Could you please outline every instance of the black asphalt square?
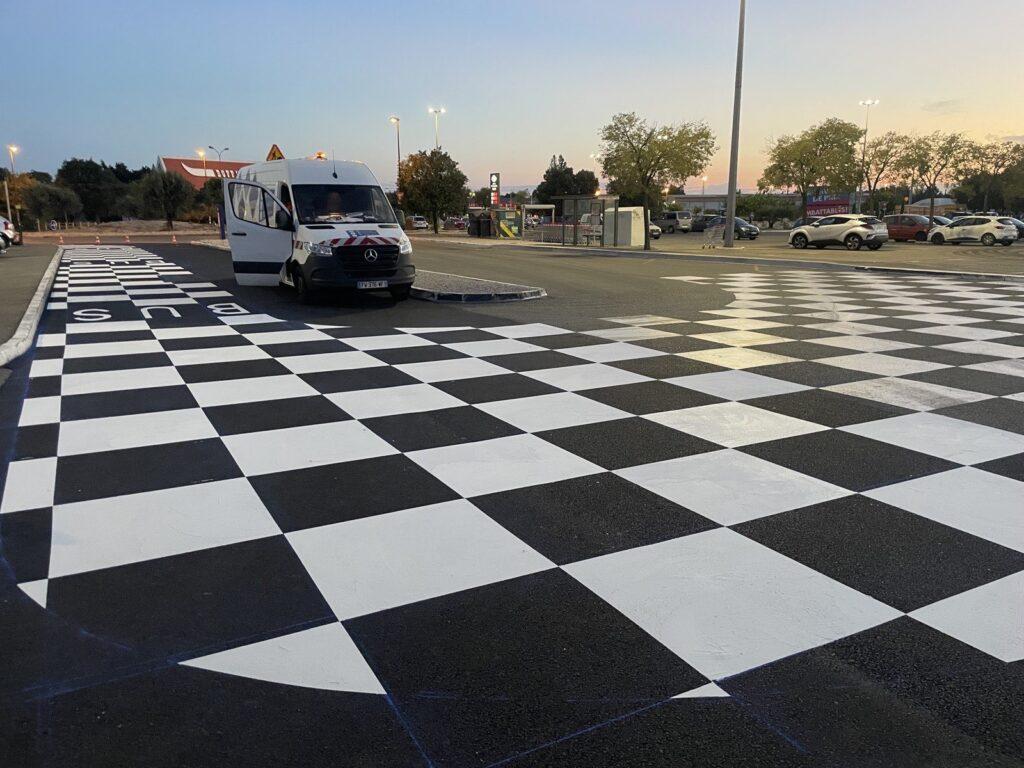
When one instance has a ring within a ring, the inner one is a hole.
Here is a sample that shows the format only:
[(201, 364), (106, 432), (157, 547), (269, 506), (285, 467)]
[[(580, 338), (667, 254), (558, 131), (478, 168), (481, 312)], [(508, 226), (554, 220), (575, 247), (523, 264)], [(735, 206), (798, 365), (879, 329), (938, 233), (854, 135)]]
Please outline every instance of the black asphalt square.
[(581, 359), (559, 352), (546, 350), (542, 351), (518, 353), (486, 357), (486, 361), (511, 371), (520, 372), (547, 369), (581, 364)]
[(274, 536), (57, 578), (49, 580), (47, 606), (80, 630), (161, 661), (174, 657), (203, 655), (240, 641), (252, 642), (334, 620), (332, 613), (284, 536)]
[[(630, 343), (668, 354), (674, 354), (720, 348), (721, 344), (704, 339), (699, 339), (692, 336), (682, 336), (648, 339)], [(700, 333), (715, 333), (729, 330), (708, 326)]]
[(1024, 377), (962, 368), (945, 368), (909, 375), (905, 378), (912, 379), (954, 388), (998, 396), (1013, 394), (1024, 392)]
[(44, 579), (48, 576), (52, 531), (52, 509), (48, 507), (7, 513), (0, 516), (0, 556), (5, 567), (18, 583)]
[[(217, 438), (63, 456), (59, 458), (55, 492), (55, 503), (60, 504), (125, 495), (240, 477), (242, 473), (221, 440)], [(129, 467), (131, 471), (110, 471), (114, 467)]]
[(177, 366), (177, 370), (186, 383), (197, 383), (279, 375), (290, 375), (291, 371), (275, 359), (256, 359), (215, 363)]
[(349, 419), (348, 414), (324, 396), (317, 395), (275, 400), (271, 406), (264, 402), (240, 403), (205, 408), (204, 413), (221, 436), (334, 422)]
[(1024, 481), (1024, 452), (983, 463), (974, 465), (977, 468), (1017, 480)]
[(935, 363), (950, 366), (962, 366), (992, 361), (999, 358), (982, 355), (972, 354), (934, 347), (911, 347), (903, 349), (890, 350), (885, 353), (890, 356)]
[(896, 331), (875, 333), (871, 334), (872, 338), (931, 347), (954, 343), (963, 339), (931, 333), (926, 330), (916, 331)]
[(248, 479), (281, 529), (287, 532), (392, 512), (415, 506), (422, 506), (460, 498), (455, 492), (402, 454), (262, 475)]
[(64, 359), (63, 370), (65, 374), (84, 373), (169, 366), (171, 362), (166, 353), (145, 353), (143, 354), (104, 356)]
[(736, 525), (734, 530), (813, 569), (898, 609), (907, 612), (985, 584), (1024, 569), (1024, 554), (861, 495), (850, 496)]
[(142, 329), (127, 331), (105, 331), (85, 333), (73, 333), (66, 336), (65, 342), (66, 346), (75, 346), (98, 343), (108, 343), (129, 341), (152, 340), (156, 338), (151, 330)]
[(940, 415), (952, 417), (995, 428), (1024, 434), (1024, 401), (1000, 397), (938, 409), (932, 412)]
[(475, 497), (473, 503), (517, 537), (556, 563), (565, 564), (692, 534), (718, 527), (715, 523), (699, 515), (614, 474), (607, 472), (557, 482)]
[(209, 349), (225, 347), (248, 346), (253, 346), (251, 342), (239, 333), (229, 335), (206, 336), (171, 339), (161, 339), (160, 344), (167, 351), (176, 351), (192, 349)]
[[(816, 344), (810, 341), (801, 341), (797, 340), (785, 342), (761, 345), (755, 346), (758, 351), (787, 356), (805, 360), (814, 360), (827, 357), (834, 357), (837, 353), (837, 348), (828, 345)], [(771, 334), (774, 329), (766, 329), (764, 333)]]
[(727, 369), (713, 364), (676, 355), (664, 355), (660, 356), (610, 362), (608, 365), (652, 378), (659, 379), (665, 379), (697, 374), (719, 372)]
[(434, 386), (467, 403), (473, 404), (563, 392), (559, 389), (521, 374), (513, 373), (434, 383)]
[[(790, 325), (790, 326), (767, 329), (770, 334), (797, 341), (831, 337), (837, 334), (833, 331), (829, 331), (818, 328), (814, 328), (809, 325)], [(823, 322), (819, 320), (818, 323)]]
[(624, 411), (637, 415), (674, 410), (723, 402), (720, 398), (659, 380), (653, 381), (584, 390), (578, 394)]
[(525, 342), (552, 350), (608, 343), (607, 340), (581, 333), (564, 333), (523, 339)]
[(632, 418), (601, 422), (535, 433), (539, 437), (591, 462), (610, 470), (652, 463), (721, 449), (718, 445), (642, 418)]
[(345, 391), (353, 391), (374, 388), (420, 384), (418, 380), (390, 366), (382, 366), (358, 369), (300, 374), (300, 378), (319, 392), (326, 394)]
[(783, 363), (756, 367), (750, 370), (757, 374), (811, 387), (824, 387), (879, 377), (873, 374), (848, 369), (813, 361), (802, 361), (800, 362)]
[(389, 364), (394, 365), (463, 358), (468, 357), (464, 354), (440, 345), (430, 345), (391, 349), (373, 350), (366, 352), (371, 356)]
[(796, 418), (807, 420), (831, 427), (838, 427), (912, 413), (912, 411), (880, 402), (845, 395), (825, 390), (815, 389), (809, 389), (796, 392), (753, 399), (744, 401), (749, 405)]
[(56, 456), (57, 452), (59, 432), (59, 423), (49, 423), (40, 425), (24, 426), (18, 429), (15, 439), (12, 460), (23, 460)]
[(327, 339), (313, 341), (260, 345), (260, 348), (275, 358), (304, 355), (324, 354), (351, 351), (351, 347), (338, 340)]
[(364, 419), (361, 423), (400, 451), (407, 452), (449, 445), (453, 445), (510, 436), (522, 432), (505, 422), (470, 406), (452, 408)]
[(486, 331), (486, 329), (465, 329), (461, 330), (440, 331), (416, 334), (422, 338), (440, 344), (447, 344), (480, 341), (489, 341), (504, 338), (496, 334)]
[(959, 465), (942, 459), (839, 430), (829, 430), (747, 446), (740, 449), (744, 452), (853, 491), (863, 491), (952, 469)]
[(175, 385), (131, 390), (73, 395), (66, 395), (61, 398), (61, 421), (68, 421), (191, 408), (198, 407), (196, 400), (186, 385)]
[(432, 760), (439, 765), (488, 765), (704, 684), (706, 679), (627, 619), (561, 570), (551, 570), (412, 604), (343, 622)]

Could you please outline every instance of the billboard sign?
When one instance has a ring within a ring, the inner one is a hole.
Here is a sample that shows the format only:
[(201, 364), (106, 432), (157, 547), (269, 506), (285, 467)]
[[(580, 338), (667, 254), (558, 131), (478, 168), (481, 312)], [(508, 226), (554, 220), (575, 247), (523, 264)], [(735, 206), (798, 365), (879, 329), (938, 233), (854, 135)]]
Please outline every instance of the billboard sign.
[(496, 172), (491, 172), (489, 178), (490, 202), (491, 206), (497, 207), (500, 203), (500, 173)]
[(851, 213), (850, 198), (849, 194), (837, 194), (823, 188), (819, 188), (808, 193), (806, 216), (822, 216)]

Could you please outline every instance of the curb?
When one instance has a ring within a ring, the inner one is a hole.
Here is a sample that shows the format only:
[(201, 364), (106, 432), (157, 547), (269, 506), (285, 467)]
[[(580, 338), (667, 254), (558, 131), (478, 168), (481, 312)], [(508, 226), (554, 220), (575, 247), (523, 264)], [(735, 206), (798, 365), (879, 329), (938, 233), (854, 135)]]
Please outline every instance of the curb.
[(48, 295), (53, 284), (64, 248), (59, 246), (56, 251), (41, 279), (36, 291), (12, 337), (0, 345), (0, 366), (4, 365), (23, 354), (29, 349), (34, 339), (42, 313), (45, 309)]
[(188, 244), (192, 246), (200, 246), (223, 251), (230, 252), (230, 247), (214, 240), (191, 240)]
[(436, 302), (478, 303), (485, 302), (503, 302), (535, 299), (547, 296), (546, 291), (540, 288), (528, 288), (521, 291), (512, 292), (468, 293), (433, 291), (414, 287), (411, 291), (410, 296), (420, 300)]

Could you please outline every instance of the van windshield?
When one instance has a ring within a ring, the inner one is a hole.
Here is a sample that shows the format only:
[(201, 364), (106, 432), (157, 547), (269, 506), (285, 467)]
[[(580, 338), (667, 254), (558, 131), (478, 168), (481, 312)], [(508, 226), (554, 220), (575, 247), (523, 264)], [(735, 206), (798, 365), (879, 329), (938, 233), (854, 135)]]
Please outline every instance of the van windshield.
[(294, 185), (292, 189), (296, 215), (300, 224), (331, 223), (397, 223), (396, 217), (382, 190), (377, 186), (364, 185), (316, 184), (318, 185)]

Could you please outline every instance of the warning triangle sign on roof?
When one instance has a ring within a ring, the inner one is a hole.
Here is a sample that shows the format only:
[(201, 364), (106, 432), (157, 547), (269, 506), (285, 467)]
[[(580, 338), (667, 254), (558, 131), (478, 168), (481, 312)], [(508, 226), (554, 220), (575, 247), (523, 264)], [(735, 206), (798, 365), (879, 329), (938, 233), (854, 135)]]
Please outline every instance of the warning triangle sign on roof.
[(266, 157), (267, 161), (284, 159), (283, 153), (276, 143), (271, 146)]

